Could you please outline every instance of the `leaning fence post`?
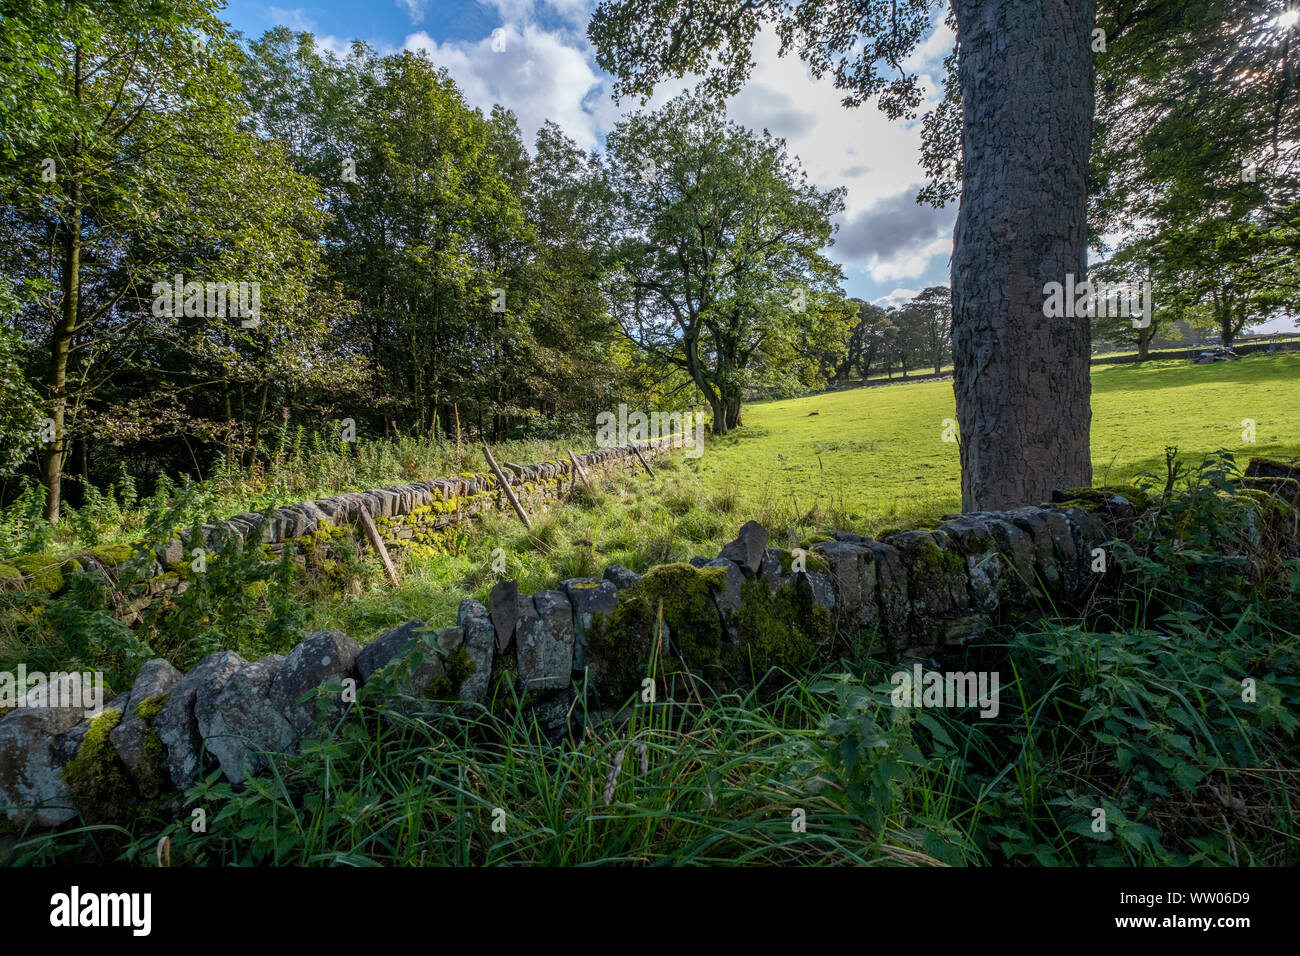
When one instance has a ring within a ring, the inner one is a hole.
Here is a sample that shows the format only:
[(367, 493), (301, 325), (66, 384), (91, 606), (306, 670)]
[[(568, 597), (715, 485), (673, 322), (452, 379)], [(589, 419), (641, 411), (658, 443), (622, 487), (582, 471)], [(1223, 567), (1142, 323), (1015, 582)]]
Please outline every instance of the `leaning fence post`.
[(630, 445), (634, 453), (649, 475), (653, 478), (654, 474), (650, 467), (643, 456), (635, 443)]
[(532, 530), (531, 523), (505, 476), (495, 461), (487, 445), (483, 443), (482, 448), (489, 466), (500, 484), (503, 491), (520, 519), (528, 530)]
[(379, 534), (368, 512), (363, 505), (359, 510), (359, 520), (366, 535), (372, 546), (380, 557), (392, 586), (399, 587), (400, 583), (395, 569), (382, 538)]
[(579, 463), (571, 449), (569, 449), (568, 453), (576, 473), (587, 487), (591, 489), (591, 482), (585, 471)]

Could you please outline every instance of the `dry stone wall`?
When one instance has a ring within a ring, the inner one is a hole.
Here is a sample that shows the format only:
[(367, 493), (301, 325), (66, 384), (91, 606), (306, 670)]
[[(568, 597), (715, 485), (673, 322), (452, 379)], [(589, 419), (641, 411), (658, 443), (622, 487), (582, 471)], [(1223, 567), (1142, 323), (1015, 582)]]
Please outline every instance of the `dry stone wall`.
[[(235, 784), (267, 769), (267, 753), (289, 753), (342, 717), (354, 698), (347, 689), (383, 693), (393, 706), (421, 715), (451, 705), (523, 713), (555, 736), (573, 730), (574, 714), (610, 716), (652, 682), (659, 700), (682, 693), (694, 678), (724, 685), (760, 676), (773, 666), (795, 667), (826, 653), (840, 633), (866, 633), (876, 637), (879, 652), (923, 658), (980, 637), (991, 623), (1050, 601), (1057, 607), (1085, 602), (1106, 580), (1091, 569), (1092, 550), (1125, 533), (1142, 502), (1116, 494), (1016, 511), (955, 516), (932, 529), (899, 532), (877, 541), (842, 532), (794, 550), (771, 547), (766, 530), (750, 521), (717, 557), (654, 567), (643, 576), (614, 565), (599, 579), (571, 579), (535, 594), (520, 594), (514, 581), (497, 584), (488, 605), (466, 599), (454, 624), (405, 623), (364, 647), (339, 631), (310, 634), (288, 653), (250, 662), (229, 651), (208, 655), (184, 675), (162, 659), (144, 666), (130, 691), (117, 696), (92, 718), (73, 708), (21, 706), (0, 719), (0, 804), (15, 825), (57, 826), (75, 820), (109, 819), (126, 804), (184, 790), (214, 767)], [(432, 490), (424, 485), (335, 499), (319, 509), (326, 520), (346, 520), (350, 508), (365, 507), (377, 518), (412, 513)], [(301, 536), (322, 517), (300, 512), (302, 519), (282, 517), (268, 526), (286, 540)]]
[[(312, 633), (287, 653), (247, 662), (232, 652), (211, 653), (184, 675), (162, 659), (144, 666), (132, 687), (90, 718), (77, 708), (27, 704), (0, 718), (0, 805), (14, 824), (47, 827), (113, 818), (138, 801), (166, 799), (217, 767), (235, 785), (268, 768), (268, 754), (293, 753), (302, 741), (329, 731), (359, 699), (433, 721), (447, 706), (534, 719), (553, 736), (581, 733), (578, 722), (612, 716), (652, 688), (654, 700), (683, 697), (700, 678), (723, 688), (836, 653), (837, 640), (869, 638), (875, 652), (897, 659), (926, 659), (979, 640), (997, 623), (1081, 607), (1117, 583), (1116, 562), (1095, 560), (1119, 540), (1129, 539), (1147, 504), (1138, 492), (1086, 488), (1036, 507), (948, 516), (935, 527), (890, 533), (878, 541), (842, 531), (791, 549), (772, 547), (766, 529), (750, 521), (717, 557), (652, 567), (642, 576), (616, 564), (599, 579), (570, 579), (535, 594), (521, 594), (513, 580), (498, 583), (486, 604), (464, 600), (454, 623), (406, 622), (363, 648), (345, 633)], [(1300, 498), (1294, 477), (1256, 473), (1251, 493)], [(384, 510), (383, 498), (371, 498), (364, 505)]]
[[(235, 538), (246, 547), (260, 546), (270, 560), (291, 544), (301, 553), (323, 549), (325, 554), (341, 540), (359, 541), (356, 526), (363, 511), (370, 516), (390, 553), (432, 553), (447, 548), (470, 518), (487, 510), (511, 508), (494, 474), (466, 473), (452, 477), (344, 494), (282, 507), (272, 511), (243, 513), (222, 522), (203, 526), (196, 538), (182, 533), (155, 552), (142, 554), (128, 545), (107, 546), (67, 558), (26, 557), (18, 560), (22, 569), (0, 564), (0, 588), (37, 589), (55, 594), (66, 585), (66, 571), (89, 568), (117, 581), (129, 570), (145, 579), (115, 610), (126, 623), (135, 624), (146, 607), (186, 591), (195, 547), (216, 554)], [(566, 498), (581, 481), (569, 460), (531, 464), (499, 463), (526, 510), (548, 500)], [(680, 435), (639, 445), (598, 449), (575, 456), (588, 478), (643, 470), (637, 451), (648, 461), (670, 454), (682, 444)]]

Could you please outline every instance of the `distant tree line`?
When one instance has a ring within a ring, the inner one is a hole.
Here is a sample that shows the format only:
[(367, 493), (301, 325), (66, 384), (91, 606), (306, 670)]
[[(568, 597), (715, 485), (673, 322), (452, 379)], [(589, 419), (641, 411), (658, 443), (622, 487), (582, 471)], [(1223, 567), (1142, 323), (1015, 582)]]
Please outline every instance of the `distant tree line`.
[(945, 285), (926, 288), (905, 303), (883, 306), (852, 297), (847, 301), (854, 311), (847, 338), (842, 347), (825, 355), (827, 381), (835, 383), (878, 377), (902, 379), (915, 372), (938, 374), (951, 367), (952, 356), (950, 291)]

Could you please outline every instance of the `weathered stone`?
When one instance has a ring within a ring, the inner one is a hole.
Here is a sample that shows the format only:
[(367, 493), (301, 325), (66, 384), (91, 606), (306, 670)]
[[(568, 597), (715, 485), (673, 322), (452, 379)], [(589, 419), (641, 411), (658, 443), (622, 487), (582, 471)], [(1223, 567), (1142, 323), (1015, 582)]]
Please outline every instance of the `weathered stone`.
[(531, 597), (532, 610), (522, 604), (516, 630), (518, 672), (523, 691), (557, 690), (568, 686), (573, 668), (574, 642), (573, 611), (565, 595), (561, 591), (543, 590)]
[(830, 536), (836, 541), (843, 542), (861, 543), (869, 539), (861, 535), (855, 533), (843, 531), (833, 531)]
[(636, 585), (642, 580), (641, 576), (621, 565), (616, 564), (608, 567), (604, 573), (605, 580), (609, 581), (620, 591)]
[(988, 628), (989, 618), (980, 612), (961, 616), (948, 618), (939, 623), (938, 637), (945, 646), (960, 646), (980, 639)]
[(85, 706), (47, 707), (51, 700), (81, 703), (79, 677), (73, 674), (65, 674), (39, 688), (30, 689), (15, 708), (0, 718), (0, 800), (10, 821), (19, 827), (31, 823), (39, 827), (54, 827), (73, 819), (77, 815), (61, 772), (69, 753), (58, 748), (56, 738), (83, 723), (87, 716)]
[(430, 642), (435, 650), (445, 658), (453, 656), (464, 646), (464, 634), (460, 626), (450, 626), (431, 631)]
[(1079, 561), (1073, 533), (1069, 522), (1060, 510), (1048, 507), (1041, 510), (1053, 544), (1054, 555), (1062, 576), (1062, 586), (1066, 589), (1073, 589), (1076, 581), (1076, 571)]
[[(1103, 579), (1103, 574), (1094, 571), (1094, 549), (1100, 548), (1108, 553), (1107, 545), (1112, 541), (1113, 536), (1104, 523), (1090, 512), (1077, 508), (1062, 508), (1061, 513), (1070, 524), (1074, 538), (1078, 557), (1078, 587), (1082, 590), (1087, 590)], [(1109, 570), (1112, 564), (1107, 553), (1104, 567)]]
[(159, 561), (165, 565), (178, 563), (184, 560), (186, 556), (184, 543), (178, 539), (171, 539), (159, 550), (158, 557)]
[(109, 740), (125, 767), (134, 775), (145, 769), (146, 757), (145, 750), (151, 722), (136, 714), (136, 710), (144, 701), (164, 695), (183, 678), (183, 674), (169, 662), (163, 659), (153, 659), (141, 667), (124, 706), (122, 719), (109, 734)]
[[(355, 679), (357, 672), (357, 658), (363, 650), (357, 641), (340, 631), (320, 631), (307, 636), (290, 651), (271, 683), (269, 691), (272, 703), (285, 717), (298, 735), (306, 735), (315, 728), (317, 712), (317, 693), (324, 684), (340, 683), (346, 679)], [(329, 699), (327, 712), (332, 720), (338, 720), (348, 707), (340, 693)], [(303, 700), (310, 693), (311, 699)]]
[(939, 530), (946, 534), (953, 547), (966, 563), (971, 600), (976, 608), (991, 615), (999, 609), (1001, 602), (1000, 593), (1004, 576), (1009, 572), (998, 549), (998, 544), (988, 520), (978, 516), (960, 516), (943, 524)]
[(907, 570), (897, 549), (886, 543), (869, 540), (862, 544), (872, 551), (875, 560), (876, 588), (880, 614), (880, 629), (897, 647), (897, 642), (905, 637), (910, 609), (908, 597), (908, 583)]
[(197, 712), (201, 703), (205, 706), (217, 696), (230, 677), (248, 662), (232, 651), (219, 651), (206, 656), (169, 690), (167, 702), (154, 719), (153, 725), (166, 749), (168, 774), (178, 789), (185, 790), (196, 781), (202, 766), (203, 741), (199, 732)]
[(487, 686), (491, 678), (491, 665), (497, 640), (497, 632), (485, 607), (472, 600), (460, 601), (460, 606), (456, 614), (456, 622), (464, 634), (465, 650), (474, 665), (474, 672), (461, 682), (458, 695), (462, 700), (480, 704), (487, 700)]
[(706, 567), (721, 567), (726, 569), (726, 578), (722, 588), (710, 591), (729, 639), (734, 642), (739, 641), (739, 614), (742, 604), (741, 590), (745, 577), (739, 565), (729, 559), (717, 558), (707, 563)]
[(1053, 593), (1059, 593), (1062, 580), (1053, 539), (1053, 533), (1047, 522), (1045, 509), (1034, 507), (1026, 507), (1006, 512), (1007, 518), (1030, 536), (1033, 542), (1035, 577)]
[(939, 531), (931, 532), (916, 530), (890, 536), (886, 542), (899, 551), (908, 574), (908, 590), (914, 627), (919, 630), (947, 616), (966, 610), (970, 605), (965, 560), (955, 550), (950, 548), (946, 535)]
[(271, 655), (236, 671), (226, 682), (210, 708), (197, 708), (198, 728), (208, 752), (215, 756), (226, 778), (236, 784), (263, 771), (268, 765), (264, 752), (287, 753), (299, 738), (292, 725), (274, 703), (271, 685), (286, 659), (281, 655)]
[(618, 605), (618, 589), (609, 580), (579, 579), (564, 580), (560, 585), (573, 609), (574, 635), (574, 654), (573, 669), (581, 672), (587, 665), (587, 635), (598, 617), (605, 622), (612, 616)]
[(769, 534), (763, 526), (754, 521), (749, 521), (742, 526), (736, 539), (724, 546), (719, 556), (736, 562), (748, 576), (753, 577), (758, 575), (769, 540)]
[(506, 580), (496, 583), (489, 595), (489, 613), (495, 629), (498, 650), (503, 651), (509, 647), (515, 631), (521, 608), (521, 601), (516, 580)]
[(413, 619), (387, 632), (365, 647), (358, 654), (356, 660), (356, 669), (363, 682), (368, 681), (372, 675), (394, 659), (401, 656), (409, 651), (413, 642), (421, 635), (427, 632), (428, 628), (421, 619)]
[(839, 624), (853, 629), (874, 628), (879, 624), (880, 613), (876, 595), (876, 569), (874, 552), (857, 542), (837, 540), (815, 544), (812, 549), (827, 560), (836, 594)]
[(1286, 461), (1261, 456), (1251, 457), (1244, 472), (1245, 477), (1256, 478), (1288, 478), (1300, 480), (1300, 461)]
[(1031, 536), (1000, 512), (974, 514), (970, 516), (982, 520), (992, 533), (1002, 560), (1005, 573), (1003, 578), (1007, 583), (1003, 599), (1019, 605), (1030, 604), (1040, 593), (1037, 586), (1035, 566), (1035, 545)]
[(702, 567), (710, 565), (711, 561), (716, 560), (701, 556), (695, 556), (690, 558), (688, 563), (695, 567)]
[(822, 607), (833, 613), (836, 607), (836, 596), (831, 575), (822, 572), (810, 571), (800, 571), (795, 574), (796, 585), (799, 590), (814, 607)]
[(295, 506), (280, 509), (276, 514), (281, 524), (279, 540), (286, 540), (300, 537), (315, 530), (310, 523), (307, 515), (301, 510)]
[(793, 581), (793, 574), (782, 566), (789, 561), (783, 561), (783, 555), (788, 554), (777, 548), (766, 548), (759, 566), (758, 578), (764, 582), (769, 588), (770, 592), (774, 594), (786, 584)]
[(532, 703), (529, 712), (531, 717), (536, 720), (539, 728), (548, 739), (555, 740), (563, 736), (567, 728), (569, 711), (571, 706), (571, 696), (567, 689), (549, 693)]
[(320, 499), (314, 502), (315, 506), (325, 518), (336, 524), (343, 523), (345, 519), (346, 509), (345, 503), (337, 498)]

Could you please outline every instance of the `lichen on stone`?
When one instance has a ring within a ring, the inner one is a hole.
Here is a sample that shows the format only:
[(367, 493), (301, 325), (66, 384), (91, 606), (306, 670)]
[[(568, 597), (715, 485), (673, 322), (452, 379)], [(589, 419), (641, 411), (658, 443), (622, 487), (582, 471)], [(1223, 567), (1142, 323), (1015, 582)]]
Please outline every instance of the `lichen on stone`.
[(1133, 485), (1106, 485), (1094, 487), (1082, 487), (1065, 492), (1060, 502), (1054, 502), (1055, 507), (1063, 508), (1074, 507), (1089, 511), (1096, 511), (1112, 499), (1118, 497), (1125, 499), (1137, 512), (1146, 509), (1150, 503), (1149, 495)]

